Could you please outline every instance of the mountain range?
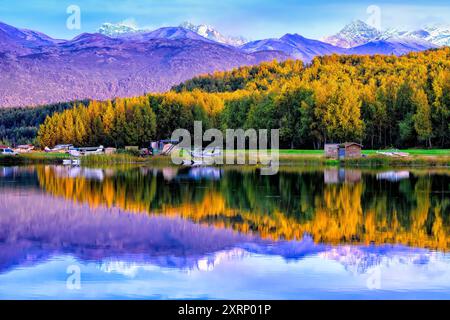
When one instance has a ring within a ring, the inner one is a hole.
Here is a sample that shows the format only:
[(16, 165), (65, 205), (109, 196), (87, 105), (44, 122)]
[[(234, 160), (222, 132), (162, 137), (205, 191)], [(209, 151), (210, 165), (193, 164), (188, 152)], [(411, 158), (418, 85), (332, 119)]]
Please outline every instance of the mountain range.
[(383, 31), (377, 29), (360, 20), (355, 20), (344, 27), (341, 31), (334, 35), (322, 38), (322, 41), (337, 46), (348, 49), (367, 44), (370, 42), (384, 41), (395, 42), (407, 42), (427, 44), (432, 44), (436, 46), (450, 46), (450, 27), (441, 25), (432, 25), (426, 26), (421, 29), (410, 31), (403, 31), (395, 29), (390, 29)]
[(264, 61), (294, 59), (301, 59), (308, 64), (315, 56), (333, 54), (390, 54), (401, 55), (409, 52), (424, 50), (448, 44), (450, 33), (446, 27), (429, 27), (421, 31), (403, 32), (392, 30), (381, 32), (360, 21), (354, 21), (336, 35), (326, 38), (322, 41), (309, 39), (297, 34), (287, 34), (281, 37), (248, 42), (243, 37), (230, 37), (224, 36), (210, 26), (185, 23), (177, 27), (166, 27), (151, 31), (123, 24), (103, 24), (97, 33), (84, 33), (71, 40), (54, 39), (42, 33), (30, 30), (16, 28), (0, 22), (0, 107), (28, 106), (80, 99), (105, 99), (141, 95), (148, 92), (161, 92), (169, 90), (172, 86), (198, 75), (216, 71), (229, 70), (239, 66), (259, 64)]
[[(244, 37), (240, 37), (226, 36), (221, 33), (211, 26), (204, 24), (196, 25), (190, 22), (183, 22), (179, 27), (193, 32), (204, 38), (220, 43), (237, 47), (243, 45), (248, 41)], [(125, 22), (121, 22), (116, 24), (110, 23), (105, 23), (98, 29), (98, 33), (111, 37), (134, 37), (137, 35), (150, 33), (154, 30), (147, 28), (140, 28)]]

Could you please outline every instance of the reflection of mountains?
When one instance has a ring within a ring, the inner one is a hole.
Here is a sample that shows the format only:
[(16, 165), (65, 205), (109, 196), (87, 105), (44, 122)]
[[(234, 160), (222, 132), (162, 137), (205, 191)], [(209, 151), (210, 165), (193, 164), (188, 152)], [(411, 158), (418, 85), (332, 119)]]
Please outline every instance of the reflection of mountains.
[(210, 271), (224, 261), (242, 258), (250, 254), (280, 256), (288, 260), (297, 260), (313, 255), (335, 260), (358, 273), (365, 273), (370, 267), (390, 261), (400, 261), (405, 264), (416, 263), (419, 259), (426, 264), (435, 254), (424, 249), (412, 249), (394, 246), (356, 246), (332, 247), (328, 245), (316, 244), (311, 237), (306, 236), (301, 241), (283, 241), (273, 242), (249, 235), (240, 234), (230, 230), (199, 225), (184, 219), (140, 214), (130, 214), (119, 209), (109, 209), (105, 207), (91, 209), (86, 205), (76, 203), (37, 192), (18, 193), (16, 189), (3, 189), (0, 195), (0, 207), (3, 208), (0, 217), (0, 272), (5, 272), (17, 266), (24, 267), (38, 263), (59, 255), (72, 255), (79, 259), (98, 263), (102, 271), (132, 276), (141, 270), (152, 270), (154, 266), (190, 270)]
[(178, 218), (150, 217), (143, 215), (129, 214), (119, 209), (109, 209), (101, 207), (92, 212), (87, 205), (77, 204), (36, 192), (18, 193), (14, 190), (3, 189), (0, 195), (0, 208), (2, 208), (0, 216), (0, 270), (4, 270), (11, 265), (32, 263), (59, 254), (72, 254), (84, 260), (96, 261), (109, 258), (118, 259), (133, 255), (140, 256), (146, 261), (156, 260), (158, 264), (177, 267), (191, 264), (205, 255), (230, 248), (247, 241), (252, 241), (252, 237), (238, 234), (229, 230), (203, 226)]
[(119, 171), (105, 175), (102, 181), (78, 176), (73, 178), (59, 174), (55, 167), (37, 168), (40, 185), (49, 193), (87, 204), (94, 208), (102, 205), (121, 208), (126, 211), (158, 213), (168, 216), (180, 216), (202, 224), (226, 227), (245, 233), (256, 233), (264, 238), (279, 239), (300, 239), (306, 233), (311, 234), (316, 242), (332, 244), (343, 243), (382, 244), (391, 243), (445, 250), (449, 248), (450, 232), (449, 198), (444, 195), (450, 183), (447, 175), (422, 175), (398, 182), (378, 180), (375, 175), (363, 174), (359, 182), (326, 185), (323, 172), (285, 172), (273, 177), (261, 176), (256, 172), (250, 171), (246, 173), (226, 170), (220, 174), (221, 179), (189, 179), (189, 169), (182, 170), (172, 169), (171, 173), (146, 169)]

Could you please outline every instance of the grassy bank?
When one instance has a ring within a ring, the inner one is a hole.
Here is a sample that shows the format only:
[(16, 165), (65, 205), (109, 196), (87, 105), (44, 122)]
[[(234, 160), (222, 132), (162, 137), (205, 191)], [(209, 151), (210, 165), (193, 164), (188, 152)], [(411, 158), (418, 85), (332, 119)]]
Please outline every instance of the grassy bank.
[[(330, 166), (337, 165), (361, 167), (410, 166), (439, 166), (450, 167), (450, 150), (432, 150), (415, 149), (401, 151), (410, 153), (410, 157), (400, 158), (388, 157), (379, 155), (374, 151), (368, 150), (364, 151), (364, 157), (359, 159), (336, 160), (326, 159), (323, 151), (305, 150), (279, 150), (280, 165), (325, 165)], [(163, 157), (161, 156), (145, 158), (124, 153), (109, 155), (93, 155), (82, 158), (82, 165), (89, 166), (110, 166), (116, 164), (134, 165), (135, 164), (153, 166), (166, 166), (173, 165), (170, 157)], [(12, 157), (0, 156), (0, 164), (12, 165), (25, 164), (61, 164), (64, 159), (69, 159), (70, 155), (39, 152), (35, 152)], [(248, 163), (249, 153), (245, 151), (245, 155)]]
[(56, 153), (32, 152), (33, 153), (22, 154), (15, 156), (4, 156), (0, 155), (0, 164), (14, 165), (23, 164), (59, 164), (65, 159), (70, 159), (69, 155), (65, 154)]

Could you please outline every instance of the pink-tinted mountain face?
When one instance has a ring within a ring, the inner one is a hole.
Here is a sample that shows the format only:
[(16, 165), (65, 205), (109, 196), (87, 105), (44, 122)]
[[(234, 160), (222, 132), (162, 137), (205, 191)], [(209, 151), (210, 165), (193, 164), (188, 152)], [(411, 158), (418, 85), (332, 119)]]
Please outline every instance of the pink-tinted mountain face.
[(229, 70), (238, 66), (251, 65), (275, 59), (281, 61), (287, 59), (288, 55), (279, 51), (247, 53), (239, 49), (214, 42), (183, 28), (164, 28), (150, 33), (128, 38), (112, 38), (99, 34), (83, 34), (69, 41), (59, 41), (37, 33), (32, 33), (1, 24), (0, 29), (0, 107), (37, 105), (85, 98), (102, 99), (140, 95), (150, 92), (160, 92), (168, 90), (174, 85), (198, 75), (220, 70)]

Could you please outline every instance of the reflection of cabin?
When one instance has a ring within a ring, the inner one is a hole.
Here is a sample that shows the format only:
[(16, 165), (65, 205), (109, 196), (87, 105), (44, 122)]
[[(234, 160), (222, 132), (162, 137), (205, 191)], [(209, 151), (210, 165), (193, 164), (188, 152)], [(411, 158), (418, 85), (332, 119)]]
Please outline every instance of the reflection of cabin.
[(324, 180), (325, 184), (329, 184), (350, 183), (356, 183), (360, 181), (362, 177), (362, 174), (361, 170), (354, 169), (334, 168), (329, 168), (331, 169), (326, 169), (324, 172)]
[(326, 144), (325, 147), (325, 155), (327, 158), (336, 159), (360, 158), (362, 155), (361, 151), (363, 146), (362, 145), (357, 143), (351, 142), (352, 143), (336, 144)]

